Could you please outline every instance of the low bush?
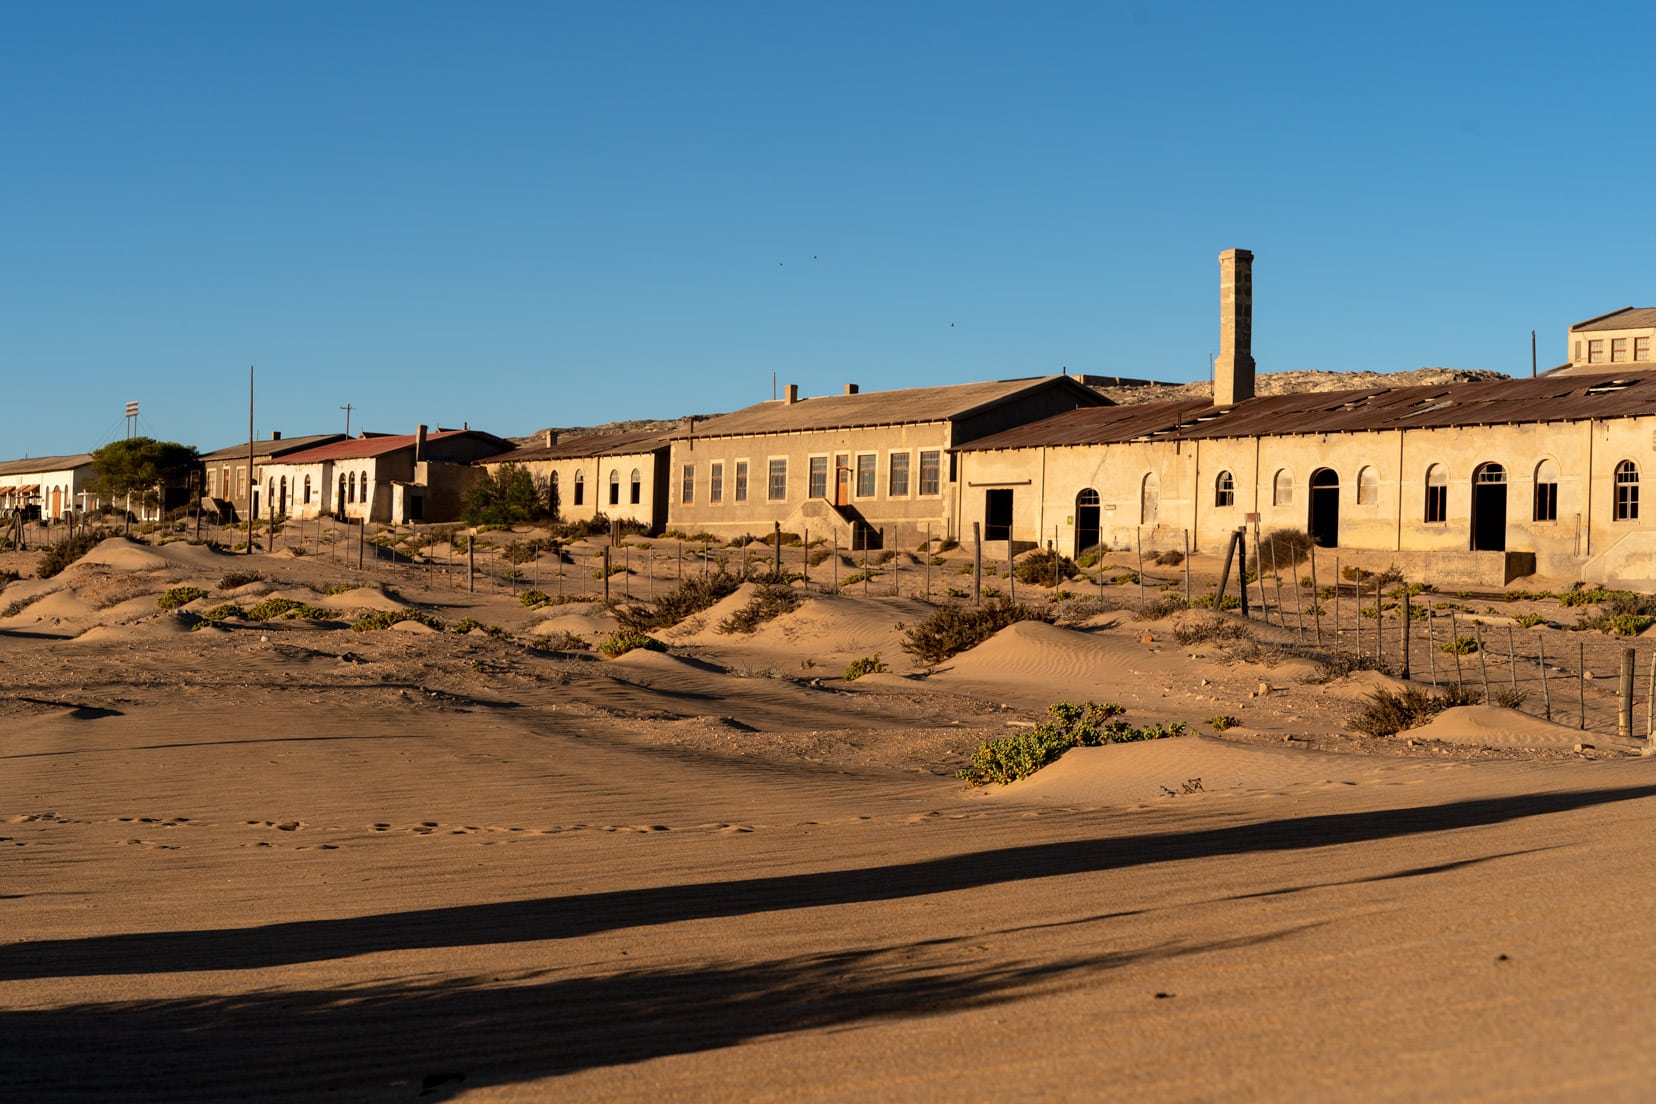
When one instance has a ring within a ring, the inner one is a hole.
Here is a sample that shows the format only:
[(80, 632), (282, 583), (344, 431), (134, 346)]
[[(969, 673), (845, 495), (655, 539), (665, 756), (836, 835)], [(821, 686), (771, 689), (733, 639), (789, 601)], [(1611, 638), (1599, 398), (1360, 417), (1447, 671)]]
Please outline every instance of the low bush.
[(1026, 732), (985, 742), (974, 753), (967, 766), (956, 773), (972, 787), (993, 783), (1005, 784), (1029, 776), (1073, 747), (1162, 739), (1183, 734), (1188, 728), (1183, 722), (1136, 727), (1114, 719), (1124, 711), (1120, 705), (1087, 701), (1080, 705), (1063, 701), (1049, 706), (1047, 719)]
[(616, 658), (633, 650), (641, 649), (662, 652), (667, 650), (665, 644), (643, 632), (633, 631), (619, 631), (599, 644), (598, 651), (607, 658)]
[(1346, 677), (1359, 671), (1380, 669), (1378, 661), (1371, 653), (1341, 649), (1317, 658), (1315, 671), (1301, 680), (1309, 684), (1320, 684)]
[(879, 572), (873, 569), (868, 569), (855, 572), (841, 580), (840, 587), (846, 587), (872, 580), (878, 576)]
[(18, 572), (10, 570), (0, 570), (0, 590), (14, 582), (18, 581), (21, 577)]
[(1514, 619), (1516, 623), (1522, 627), (1529, 628), (1533, 628), (1539, 625), (1546, 623), (1546, 619), (1542, 614), (1531, 612), (1521, 614), (1517, 615)]
[(110, 536), (107, 532), (84, 525), (72, 535), (45, 549), (37, 561), (36, 576), (41, 579), (54, 577)]
[(1585, 588), (1579, 587), (1567, 591), (1559, 592), (1556, 596), (1562, 606), (1571, 607), (1607, 602), (1614, 598), (1634, 598), (1630, 592), (1608, 590), (1604, 588)]
[(1505, 708), (1520, 709), (1528, 698), (1529, 694), (1527, 690), (1518, 689), (1508, 686), (1491, 690), (1492, 704)]
[(1182, 646), (1205, 642), (1235, 640), (1251, 638), (1252, 634), (1247, 624), (1242, 621), (1214, 614), (1185, 617), (1175, 624), (1173, 631), (1175, 640)]
[(449, 632), (457, 634), (466, 634), (479, 629), (489, 636), (502, 639), (508, 635), (502, 627), (485, 624), (470, 616), (465, 616), (449, 627)]
[(758, 626), (798, 608), (803, 599), (799, 592), (786, 584), (761, 584), (755, 587), (747, 604), (721, 621), (717, 627), (719, 632), (727, 634), (754, 632)]
[(268, 620), (280, 618), (299, 618), (315, 620), (324, 620), (334, 615), (331, 611), (291, 599), (276, 597), (268, 597), (247, 610), (248, 618), (254, 620)]
[(674, 625), (708, 608), (734, 592), (743, 583), (739, 577), (721, 570), (704, 575), (696, 575), (685, 578), (677, 588), (651, 603), (636, 603), (619, 607), (615, 611), (619, 626), (624, 632), (642, 634), (652, 629)]
[(1210, 719), (1209, 724), (1216, 732), (1222, 732), (1241, 724), (1240, 720), (1233, 715), (1225, 714), (1219, 714)]
[(1013, 574), (1017, 581), (1025, 584), (1055, 587), (1078, 574), (1077, 563), (1055, 551), (1036, 550), (1015, 561), (1013, 567)]
[(379, 611), (362, 617), (351, 625), (351, 629), (358, 632), (385, 630), (396, 624), (406, 621), (415, 621), (439, 631), (443, 629), (441, 621), (431, 615), (418, 610), (406, 609)]
[(203, 588), (194, 586), (179, 586), (170, 588), (157, 597), (157, 606), (163, 610), (173, 610), (185, 605), (199, 598), (205, 598), (209, 592)]
[(1078, 568), (1089, 569), (1099, 563), (1106, 550), (1102, 544), (1096, 544), (1083, 549), (1075, 558), (1074, 563)]
[(229, 571), (221, 577), (218, 584), (218, 590), (234, 590), (251, 583), (263, 581), (265, 577), (261, 572), (249, 570)]
[(1181, 597), (1169, 594), (1164, 594), (1145, 603), (1134, 615), (1138, 620), (1160, 620), (1188, 607)]
[(1480, 649), (1475, 636), (1462, 634), (1450, 639), (1439, 645), (1439, 650), (1446, 654), (1457, 655), (1467, 655), (1474, 654)]
[(889, 671), (889, 666), (881, 660), (880, 653), (876, 652), (871, 656), (854, 659), (846, 668), (843, 675), (845, 682), (853, 681), (865, 675)]
[(1608, 634), (1622, 636), (1638, 635), (1656, 623), (1656, 596), (1639, 595), (1624, 591), (1600, 592), (1603, 596), (1599, 601), (1600, 608), (1595, 615), (1582, 618), (1577, 628), (1595, 629)]
[(247, 619), (247, 612), (239, 605), (232, 603), (223, 603), (200, 612), (201, 619), (206, 622), (218, 622), (228, 618)]
[(1238, 609), (1241, 605), (1241, 600), (1239, 596), (1233, 593), (1226, 593), (1221, 599), (1214, 594), (1207, 594), (1194, 598), (1190, 604), (1193, 607), (1211, 609), (1216, 607), (1222, 610)]
[(565, 652), (590, 650), (590, 645), (584, 638), (565, 630), (556, 633), (548, 634), (534, 638), (534, 646), (545, 650)]
[(1311, 538), (1301, 529), (1279, 529), (1267, 534), (1258, 544), (1260, 561), (1272, 569), (1288, 569), (1308, 559), (1313, 545)]
[(1389, 736), (1425, 724), (1438, 714), (1451, 707), (1481, 703), (1484, 697), (1480, 691), (1456, 684), (1436, 693), (1410, 686), (1396, 692), (1379, 688), (1371, 693), (1367, 703), (1346, 722), (1353, 731), (1373, 736)]
[(996, 601), (978, 607), (954, 605), (942, 605), (906, 632), (903, 648), (923, 663), (932, 664), (939, 663), (960, 652), (975, 646), (1009, 625), (1026, 620), (1052, 621), (1053, 613), (1021, 604)]

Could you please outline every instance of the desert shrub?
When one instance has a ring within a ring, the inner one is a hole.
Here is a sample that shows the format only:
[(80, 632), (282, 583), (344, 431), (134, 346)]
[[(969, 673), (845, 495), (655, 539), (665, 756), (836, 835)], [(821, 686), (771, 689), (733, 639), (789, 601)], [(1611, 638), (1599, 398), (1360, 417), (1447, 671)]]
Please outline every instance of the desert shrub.
[(1185, 561), (1185, 554), (1179, 550), (1167, 550), (1156, 554), (1153, 558), (1153, 562), (1162, 566), (1179, 566)]
[(9, 570), (0, 570), (0, 590), (14, 582), (18, 581), (21, 577), (19, 573), (8, 569)]
[(1625, 612), (1606, 616), (1598, 627), (1602, 632), (1619, 636), (1637, 636), (1656, 623), (1656, 616)]
[(1134, 614), (1138, 620), (1159, 620), (1187, 607), (1182, 597), (1170, 594), (1164, 594), (1147, 602)]
[(266, 578), (261, 572), (249, 570), (229, 571), (221, 577), (218, 583), (218, 590), (234, 590), (252, 583), (262, 581)]
[(832, 557), (833, 553), (830, 549), (824, 548), (816, 548), (809, 554), (809, 565), (814, 566), (819, 565)]
[(846, 668), (843, 675), (845, 682), (853, 681), (865, 675), (889, 671), (889, 666), (881, 660), (880, 653), (876, 652), (871, 656), (854, 659)]
[(566, 630), (534, 638), (534, 646), (545, 650), (565, 652), (590, 650), (590, 645), (584, 638)]
[(947, 605), (939, 607), (906, 632), (903, 648), (923, 663), (934, 664), (981, 643), (1005, 627), (1024, 620), (1051, 621), (1054, 614), (1022, 604), (996, 601), (977, 607)]
[(1259, 541), (1259, 553), (1262, 563), (1277, 569), (1288, 569), (1309, 558), (1313, 544), (1312, 539), (1301, 529), (1278, 529), (1268, 534)]
[(1098, 563), (1106, 550), (1102, 544), (1095, 544), (1084, 549), (1076, 556), (1074, 563), (1078, 568), (1089, 569)]
[(696, 575), (685, 578), (677, 588), (651, 603), (636, 603), (619, 607), (615, 611), (619, 626), (625, 632), (643, 634), (652, 629), (673, 625), (708, 608), (735, 591), (743, 583), (739, 577), (721, 570), (704, 575)]
[(1491, 696), (1492, 704), (1505, 708), (1520, 709), (1530, 695), (1528, 691), (1507, 686), (1491, 689)]
[(1219, 714), (1210, 719), (1209, 724), (1215, 731), (1222, 732), (1241, 724), (1240, 720), (1233, 715), (1225, 714)]
[(1513, 620), (1522, 627), (1529, 628), (1533, 628), (1538, 625), (1546, 623), (1546, 618), (1542, 615), (1537, 613), (1530, 612), (1517, 615)]
[(1483, 699), (1482, 692), (1456, 684), (1437, 692), (1430, 692), (1411, 686), (1395, 692), (1381, 688), (1372, 692), (1367, 702), (1346, 722), (1353, 731), (1373, 736), (1388, 736), (1425, 724), (1438, 714), (1451, 707), (1480, 703)]
[(1087, 701), (1080, 705), (1067, 702), (1055, 703), (1048, 708), (1048, 718), (1027, 732), (984, 742), (974, 753), (967, 766), (957, 772), (957, 776), (973, 786), (995, 783), (1005, 784), (1028, 776), (1056, 759), (1072, 747), (1161, 739), (1183, 734), (1188, 728), (1182, 722), (1135, 727), (1114, 718), (1124, 711), (1118, 704)]
[(174, 610), (199, 598), (205, 598), (209, 592), (203, 588), (194, 586), (179, 586), (168, 589), (157, 598), (157, 606), (163, 610)]
[(409, 609), (380, 611), (364, 616), (351, 625), (351, 630), (360, 632), (384, 630), (404, 621), (416, 621), (439, 631), (443, 629), (442, 623), (436, 618), (421, 611)]
[(741, 609), (722, 620), (717, 627), (719, 632), (727, 634), (738, 633), (752, 633), (760, 625), (798, 608), (803, 599), (799, 592), (784, 584), (760, 584), (754, 590), (747, 604)]
[(519, 596), (520, 603), (527, 608), (533, 609), (548, 603), (550, 598), (545, 592), (535, 589), (523, 591)]
[(1204, 616), (1198, 615), (1184, 618), (1175, 624), (1173, 631), (1175, 639), (1182, 646), (1205, 642), (1245, 639), (1250, 638), (1252, 634), (1248, 625), (1241, 621), (1216, 614), (1211, 614)]
[(332, 611), (290, 599), (275, 597), (268, 597), (247, 610), (247, 617), (252, 620), (292, 619), (327, 620), (335, 615)]
[(35, 594), (15, 601), (6, 606), (0, 613), (0, 618), (8, 618), (17, 615), (34, 603), (39, 601), (46, 595), (42, 594)]
[(874, 579), (880, 575), (878, 571), (870, 569), (855, 572), (841, 580), (840, 587), (846, 587)]
[(218, 622), (228, 618), (247, 619), (247, 612), (237, 604), (231, 603), (223, 603), (200, 612), (201, 619), (206, 622)]
[(1396, 599), (1400, 599), (1406, 595), (1412, 597), (1424, 593), (1435, 592), (1436, 588), (1434, 584), (1422, 582), (1417, 582), (1398, 585), (1388, 592), (1387, 596)]
[(632, 631), (619, 631), (598, 645), (598, 652), (608, 658), (616, 658), (633, 650), (640, 649), (662, 652), (667, 650), (665, 644), (644, 632)]
[(1604, 588), (1584, 588), (1578, 584), (1576, 588), (1567, 591), (1559, 592), (1556, 596), (1562, 606), (1573, 607), (1606, 602), (1616, 597), (1633, 597), (1629, 592), (1608, 590)]
[(1479, 649), (1479, 645), (1475, 636), (1462, 634), (1439, 645), (1439, 650), (1446, 654), (1457, 655), (1468, 655), (1476, 653)]
[(1346, 677), (1359, 671), (1380, 669), (1376, 656), (1365, 652), (1340, 649), (1317, 658), (1315, 671), (1301, 680), (1309, 684), (1320, 684)]
[(1599, 608), (1596, 614), (1582, 618), (1576, 628), (1581, 629), (1595, 629), (1608, 634), (1622, 636), (1635, 636), (1656, 623), (1656, 597), (1623, 591), (1600, 591)]
[(1037, 550), (1014, 562), (1013, 573), (1018, 582), (1049, 587), (1056, 587), (1065, 580), (1076, 576), (1078, 572), (1076, 563), (1067, 557), (1053, 551)]
[(1241, 605), (1241, 600), (1239, 596), (1233, 593), (1227, 593), (1221, 599), (1214, 594), (1206, 594), (1194, 598), (1190, 604), (1192, 607), (1212, 609), (1216, 606), (1222, 610), (1238, 609)]
[[(591, 572), (594, 579), (602, 579), (619, 575), (632, 575), (637, 573), (631, 568), (619, 563), (612, 563), (607, 571), (601, 564)], [(521, 577), (520, 573), (515, 577)]]
[(44, 550), (37, 561), (36, 576), (41, 579), (52, 578), (90, 551), (111, 534), (84, 525), (72, 535)]
[(477, 630), (482, 630), (486, 635), (497, 638), (507, 637), (506, 631), (498, 626), (488, 625), (468, 615), (462, 618), (449, 627), (449, 631), (456, 634), (465, 634)]

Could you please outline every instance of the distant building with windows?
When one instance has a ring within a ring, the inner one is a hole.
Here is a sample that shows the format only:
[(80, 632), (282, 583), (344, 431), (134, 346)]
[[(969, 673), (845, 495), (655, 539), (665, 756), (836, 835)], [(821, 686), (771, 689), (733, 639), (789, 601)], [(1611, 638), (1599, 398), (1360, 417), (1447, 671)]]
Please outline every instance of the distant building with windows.
[(481, 465), (495, 471), (507, 464), (516, 464), (544, 483), (550, 510), (561, 521), (588, 521), (601, 515), (612, 521), (637, 522), (647, 533), (659, 533), (668, 526), (668, 471), (670, 434), (658, 430), (586, 435), (563, 440), (549, 430), (540, 443), (480, 460)]
[[(287, 439), (279, 432), (273, 432), (269, 438), (227, 446), (200, 457), (201, 481), (199, 485), (205, 504), (219, 513), (226, 520), (244, 520), (252, 496), (262, 504), (270, 502), (270, 496), (255, 489), (262, 487), (261, 468), (267, 463), (294, 453), (325, 444), (348, 439), (345, 434), (321, 434)], [(251, 457), (253, 478), (249, 478)]]
[(1563, 369), (1615, 370), (1619, 367), (1641, 366), (1648, 368), (1655, 366), (1656, 308), (1637, 308), (1629, 306), (1571, 325), (1567, 339), (1568, 360)]
[(90, 511), (98, 508), (102, 501), (87, 490), (93, 475), (91, 454), (41, 457), (0, 462), (0, 512), (8, 515), (15, 511), (21, 511), (30, 517), (51, 520), (61, 519), (75, 511)]

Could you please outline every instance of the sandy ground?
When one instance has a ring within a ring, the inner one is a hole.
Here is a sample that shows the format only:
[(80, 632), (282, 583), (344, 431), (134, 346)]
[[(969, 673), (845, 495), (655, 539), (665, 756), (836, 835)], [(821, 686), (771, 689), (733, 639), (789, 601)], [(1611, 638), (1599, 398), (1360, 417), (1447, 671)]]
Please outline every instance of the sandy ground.
[[(1401, 737), (1373, 740), (1342, 730), (1355, 703), (1390, 679), (1373, 672), (1308, 685), (1306, 661), (1237, 662), (1213, 644), (1178, 645), (1173, 624), (1106, 612), (1073, 625), (1021, 624), (931, 670), (902, 653), (903, 634), (928, 608), (913, 598), (821, 594), (746, 637), (716, 629), (745, 594), (659, 635), (670, 649), (617, 658), (529, 644), (536, 634), (603, 638), (615, 620), (590, 602), (528, 610), (511, 596), (384, 580), (315, 558), (110, 543), (53, 580), (21, 579), (0, 591), (0, 856), (0, 1085), (15, 1100), (918, 1101), (953, 1100), (1643, 1100), (1656, 1088), (1656, 1060), (1641, 1038), (1656, 962), (1643, 937), (1656, 870), (1656, 766), (1631, 741), (1491, 705), (1457, 709)], [(980, 741), (1029, 727), (1053, 700), (1119, 701), (1133, 722), (1186, 721), (1192, 732), (1174, 740), (1073, 751), (1029, 780), (971, 790), (952, 776)], [(195, 623), (193, 612), (276, 594), (338, 611), (329, 621)], [(363, 612), (408, 607), (506, 629), (510, 636), (345, 628)], [(209, 591), (179, 613), (158, 610), (156, 595), (183, 584)], [(844, 664), (878, 651), (891, 670), (847, 683)], [(227, 588), (231, 569), (263, 576)]]

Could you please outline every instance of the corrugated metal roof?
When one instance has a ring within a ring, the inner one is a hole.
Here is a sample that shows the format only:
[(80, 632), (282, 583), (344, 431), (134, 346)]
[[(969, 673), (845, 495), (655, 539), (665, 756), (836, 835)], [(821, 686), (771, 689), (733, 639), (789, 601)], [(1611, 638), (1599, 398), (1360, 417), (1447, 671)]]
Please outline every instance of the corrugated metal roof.
[(673, 434), (657, 430), (603, 434), (595, 434), (560, 441), (552, 446), (530, 446), (488, 458), (480, 463), (491, 464), (572, 459), (645, 453), (668, 446)]
[(0, 462), (0, 476), (24, 475), (42, 472), (69, 470), (90, 463), (92, 458), (90, 454), (74, 454), (70, 455), (39, 457)]
[(961, 418), (984, 408), (1040, 388), (1057, 386), (1072, 389), (1078, 402), (1104, 403), (1108, 401), (1065, 375), (1008, 380), (805, 398), (791, 404), (776, 399), (671, 432), (672, 438), (730, 436), (852, 428), (946, 421)]
[[(351, 438), (290, 454), (280, 457), (282, 463), (293, 464), (313, 463), (332, 460), (376, 457), (415, 445), (416, 434), (399, 434)], [(511, 443), (481, 431), (461, 430), (437, 430), (427, 434), (428, 443), (466, 435), (474, 436), (506, 445)]]
[[(335, 441), (346, 439), (344, 434), (320, 434), (289, 438), (257, 440), (253, 443), (253, 451), (256, 458), (288, 453)], [(203, 461), (215, 461), (232, 460), (238, 457), (245, 458), (249, 452), (246, 441), (219, 449), (199, 457)]]
[(1581, 332), (1651, 327), (1656, 327), (1656, 307), (1638, 308), (1629, 306), (1570, 326), (1571, 332)]
[(1148, 439), (1202, 439), (1361, 432), (1606, 419), (1656, 414), (1656, 375), (1607, 373), (1589, 376), (1555, 376), (1392, 388), (1374, 388), (1256, 397), (1223, 409), (1197, 400), (1151, 403), (1128, 407), (1084, 408), (962, 445), (961, 451), (1114, 443)]

